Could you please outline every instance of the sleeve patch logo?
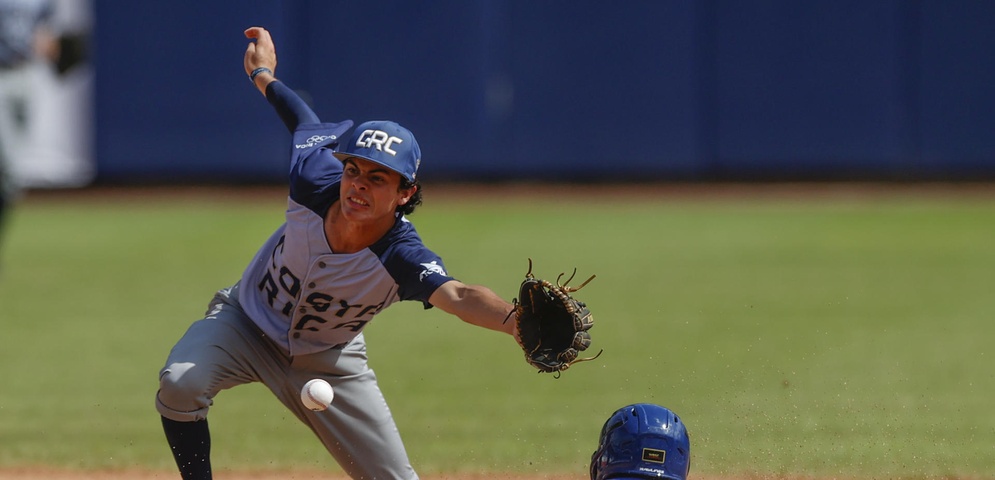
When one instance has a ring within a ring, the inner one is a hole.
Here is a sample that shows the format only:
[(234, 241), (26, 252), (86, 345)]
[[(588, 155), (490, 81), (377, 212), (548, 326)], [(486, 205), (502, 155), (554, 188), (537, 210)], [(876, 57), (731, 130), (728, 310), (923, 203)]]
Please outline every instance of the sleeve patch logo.
[(429, 263), (422, 263), (423, 271), (419, 275), (419, 281), (423, 281), (427, 276), (434, 274), (439, 274), (443, 276), (447, 275), (442, 266), (438, 265), (437, 261), (433, 261)]
[(305, 143), (301, 144), (296, 144), (295, 147), (297, 149), (304, 149), (313, 147), (318, 144), (324, 141), (329, 140), (334, 140), (338, 137), (334, 135), (314, 135), (305, 140)]
[(644, 461), (658, 463), (664, 463), (666, 455), (666, 451), (648, 448), (644, 448), (642, 454), (642, 460)]

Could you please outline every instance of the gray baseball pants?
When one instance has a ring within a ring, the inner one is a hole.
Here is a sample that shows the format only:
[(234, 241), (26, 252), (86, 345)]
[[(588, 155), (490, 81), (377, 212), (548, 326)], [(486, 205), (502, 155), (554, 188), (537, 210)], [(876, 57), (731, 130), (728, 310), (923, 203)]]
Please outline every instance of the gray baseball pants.
[[(374, 371), (368, 367), (365, 341), (362, 334), (343, 349), (291, 357), (258, 329), (238, 305), (238, 285), (215, 294), (205, 317), (193, 323), (171, 351), (160, 375), (160, 384), (156, 399), (157, 410), (162, 416), (175, 421), (194, 421), (206, 418), (214, 398), (220, 391), (251, 382), (262, 382), (301, 421), (313, 431), (347, 474), (356, 479), (417, 479), (387, 404), (378, 386)], [(334, 387), (335, 397), (331, 407), (323, 412), (310, 411), (300, 402), (300, 390), (307, 381), (314, 378), (325, 379)]]

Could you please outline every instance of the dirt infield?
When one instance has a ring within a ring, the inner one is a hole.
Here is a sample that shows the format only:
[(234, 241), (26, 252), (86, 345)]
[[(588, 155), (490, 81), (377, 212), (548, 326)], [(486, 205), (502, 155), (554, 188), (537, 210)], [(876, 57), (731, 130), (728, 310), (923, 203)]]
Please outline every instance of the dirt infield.
[[(0, 470), (0, 480), (133, 480), (174, 479), (179, 478), (178, 474), (174, 472), (124, 471), (107, 471), (79, 472), (59, 470), (40, 469)], [(350, 480), (347, 476), (340, 475), (332, 476), (315, 472), (257, 473), (227, 472), (219, 472), (214, 475), (219, 480)], [(506, 475), (458, 474), (459, 475), (426, 476), (423, 480), (581, 480), (585, 477), (559, 475), (551, 476)]]
[[(177, 473), (170, 471), (142, 471), (138, 470), (118, 471), (95, 471), (83, 472), (38, 468), (36, 469), (22, 469), (0, 470), (0, 480), (163, 480), (180, 478)], [(300, 472), (292, 471), (283, 473), (219, 472), (215, 473), (216, 480), (351, 480), (346, 475), (330, 475), (317, 472)], [(422, 476), (422, 480), (588, 480), (587, 474), (573, 475), (479, 474), (447, 474)], [(820, 480), (813, 477), (766, 476), (753, 474), (738, 476), (708, 476), (694, 475), (693, 470), (689, 478), (696, 480)], [(958, 480), (946, 476), (944, 480)], [(831, 477), (835, 480), (845, 480), (838, 477)], [(973, 480), (967, 477), (959, 480)]]
[[(39, 468), (37, 469), (22, 469), (0, 470), (0, 480), (158, 480), (176, 479), (180, 476), (174, 472), (159, 471), (155, 472), (134, 470), (126, 471), (100, 471), (80, 472)], [(217, 472), (214, 477), (218, 480), (350, 480), (347, 476), (322, 474), (318, 472), (300, 472), (292, 471), (283, 473)], [(480, 474), (425, 475), (422, 480), (589, 480), (586, 474), (572, 475)], [(834, 476), (822, 479), (818, 477), (746, 474), (738, 476), (695, 475), (693, 470), (688, 478), (695, 480), (830, 480), (847, 480), (846, 478)], [(979, 480), (990, 479), (995, 477), (955, 477), (943, 476), (942, 480)], [(933, 478), (916, 475), (902, 478)]]

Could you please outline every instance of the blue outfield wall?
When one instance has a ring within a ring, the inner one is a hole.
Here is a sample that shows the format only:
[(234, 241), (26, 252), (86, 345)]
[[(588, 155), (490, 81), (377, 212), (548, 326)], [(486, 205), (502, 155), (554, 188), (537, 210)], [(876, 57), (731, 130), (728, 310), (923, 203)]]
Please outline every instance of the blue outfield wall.
[(279, 57), (278, 76), (308, 97), (322, 120), (394, 119), (412, 129), (424, 153), (423, 180), (564, 180), (993, 179), (995, 170), (995, 2), (984, 0), (772, 0), (630, 1), (610, 3), (585, 0), (281, 1), (276, 0), (136, 2), (95, 0), (96, 150), (98, 181), (266, 182), (284, 179), (289, 135), (242, 69), (245, 27), (262, 24), (273, 32)]

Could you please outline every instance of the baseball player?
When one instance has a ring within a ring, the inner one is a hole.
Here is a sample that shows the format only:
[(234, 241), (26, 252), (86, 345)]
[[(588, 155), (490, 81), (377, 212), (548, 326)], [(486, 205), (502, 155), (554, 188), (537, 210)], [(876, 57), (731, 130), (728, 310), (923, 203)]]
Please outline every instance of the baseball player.
[(690, 465), (690, 440), (685, 425), (673, 411), (658, 405), (641, 403), (625, 406), (615, 411), (605, 423), (601, 431), (597, 450), (593, 453), (590, 466), (590, 480), (620, 480), (655, 479), (686, 480)]
[[(244, 57), (245, 71), (293, 134), (289, 168), (289, 195), (284, 223), (265, 241), (234, 286), (220, 290), (209, 304), (205, 317), (193, 323), (171, 350), (160, 374), (156, 405), (168, 441), (183, 479), (211, 479), (208, 413), (217, 392), (251, 382), (262, 382), (302, 423), (307, 424), (350, 477), (361, 479), (417, 479), (374, 373), (368, 365), (363, 330), (380, 311), (401, 300), (421, 301), (426, 308), (437, 307), (469, 323), (517, 337), (512, 305), (484, 286), (464, 284), (447, 273), (441, 258), (426, 247), (407, 217), (422, 200), (417, 175), (422, 154), (412, 132), (389, 120), (362, 123), (347, 135), (354, 122), (323, 123), (301, 98), (273, 75), (278, 61), (269, 31), (253, 26), (244, 32), (249, 41)], [(316, 413), (304, 407), (299, 397), (302, 386), (313, 377), (328, 381), (336, 392), (330, 409)]]

